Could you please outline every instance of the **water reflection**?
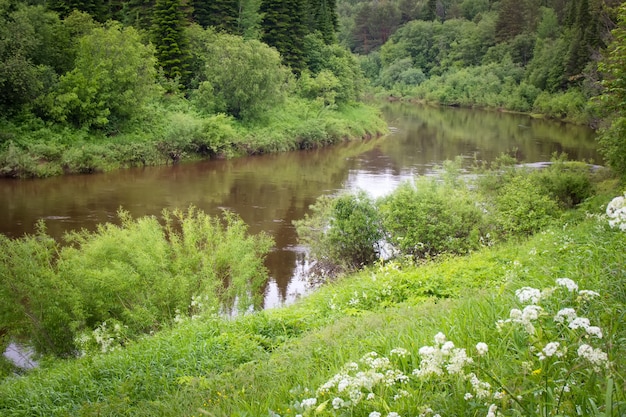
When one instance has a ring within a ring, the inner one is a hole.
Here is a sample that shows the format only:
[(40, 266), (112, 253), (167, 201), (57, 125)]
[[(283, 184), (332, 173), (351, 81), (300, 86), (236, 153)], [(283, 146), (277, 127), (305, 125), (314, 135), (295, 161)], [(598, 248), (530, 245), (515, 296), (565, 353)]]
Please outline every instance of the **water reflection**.
[(268, 232), (275, 240), (277, 248), (268, 255), (267, 264), (272, 276), (266, 287), (265, 307), (269, 307), (293, 300), (305, 292), (307, 287), (304, 275), (308, 267), (303, 248), (298, 246), (292, 220), (303, 218), (318, 196), (346, 189), (364, 189), (375, 197), (386, 194), (400, 183), (417, 175), (429, 174), (445, 160), (461, 155), (469, 165), (474, 159), (491, 160), (502, 153), (516, 149), (516, 155), (527, 162), (547, 161), (554, 152), (565, 152), (573, 159), (598, 161), (593, 130), (510, 114), (430, 107), (393, 103), (384, 105), (382, 111), (395, 133), (383, 138), (342, 144), (331, 148), (233, 160), (216, 160), (184, 165), (124, 170), (100, 175), (80, 176), (24, 181), (0, 180), (0, 232), (14, 237), (33, 232), (37, 221), (43, 219), (50, 235), (59, 238), (67, 230), (81, 228), (94, 229), (98, 223), (116, 222), (116, 212), (121, 207), (134, 216), (159, 215), (163, 209), (186, 208), (192, 204), (210, 214), (219, 214), (222, 209), (234, 210), (250, 226), (251, 233)]

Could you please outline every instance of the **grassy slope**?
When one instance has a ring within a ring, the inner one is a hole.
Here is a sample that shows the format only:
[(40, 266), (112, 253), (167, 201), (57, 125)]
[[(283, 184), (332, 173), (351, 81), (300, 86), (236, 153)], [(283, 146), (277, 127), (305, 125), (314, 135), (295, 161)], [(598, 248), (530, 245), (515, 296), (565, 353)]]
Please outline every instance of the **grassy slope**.
[[(225, 416), (296, 415), (294, 405), (310, 395), (344, 365), (373, 350), (385, 355), (393, 348), (404, 347), (412, 353), (409, 369), (417, 367), (418, 347), (433, 343), (433, 336), (441, 331), (458, 346), (470, 348), (480, 341), (488, 343), (490, 372), (505, 380), (520, 373), (511, 356), (511, 345), (494, 329), (497, 319), (508, 317), (508, 311), (516, 305), (513, 290), (526, 285), (542, 288), (553, 285), (555, 277), (570, 277), (582, 288), (598, 291), (602, 295), (588, 316), (605, 330), (601, 345), (609, 352), (618, 400), (624, 400), (625, 329), (623, 325), (626, 267), (626, 233), (608, 229), (606, 221), (587, 216), (581, 211), (549, 230), (525, 241), (499, 245), (465, 257), (445, 259), (419, 267), (380, 265), (324, 287), (292, 306), (272, 310), (227, 321), (215, 318), (190, 322), (114, 353), (60, 364), (34, 372), (29, 377), (6, 380), (0, 387), (0, 416), (102, 415), (119, 416), (179, 416), (202, 415)], [(436, 382), (430, 385), (410, 386), (412, 398), (390, 405), (403, 416), (418, 415), (420, 406), (428, 405), (443, 415), (486, 415), (486, 409), (474, 408), (456, 398)], [(600, 379), (593, 383), (602, 393), (608, 380)], [(596, 202), (587, 208), (594, 213), (601, 213), (601, 204)], [(369, 415), (364, 410), (352, 415)]]

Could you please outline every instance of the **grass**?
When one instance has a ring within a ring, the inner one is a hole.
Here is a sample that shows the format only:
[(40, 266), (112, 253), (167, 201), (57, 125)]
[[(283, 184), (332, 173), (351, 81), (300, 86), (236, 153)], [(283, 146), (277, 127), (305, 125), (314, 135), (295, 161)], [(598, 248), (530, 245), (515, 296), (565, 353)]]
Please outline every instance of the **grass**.
[[(20, 377), (6, 378), (0, 385), (0, 416), (277, 416), (314, 415), (381, 416), (456, 415), (488, 415), (490, 405), (497, 407), (497, 415), (579, 415), (614, 416), (626, 414), (624, 387), (626, 331), (623, 325), (626, 299), (626, 233), (608, 227), (606, 219), (598, 215), (610, 198), (598, 197), (541, 233), (524, 240), (501, 244), (461, 257), (442, 258), (422, 265), (383, 263), (328, 284), (293, 305), (229, 319), (212, 316), (184, 322), (172, 328), (130, 344), (124, 350), (72, 360), (44, 362), (42, 367)], [(510, 309), (524, 307), (515, 296), (515, 290), (527, 286), (543, 289), (555, 286), (555, 278), (570, 277), (580, 288), (596, 291), (601, 295), (585, 304), (561, 288), (541, 306), (547, 311), (580, 302), (579, 312), (604, 331), (601, 340), (575, 330), (557, 328), (547, 313), (534, 322), (541, 331), (532, 336), (513, 324), (498, 333), (495, 322), (509, 317)], [(347, 397), (335, 387), (325, 394), (317, 390), (336, 375), (348, 376), (345, 365), (353, 362), (364, 368), (360, 359), (371, 351), (390, 359), (389, 370), (401, 371), (409, 378), (406, 383), (377, 384), (372, 388), (375, 398), (335, 410), (332, 400)], [(411, 374), (426, 358), (419, 353), (422, 346), (438, 347), (433, 338), (440, 332), (475, 360), (463, 367), (463, 376), (472, 372), (492, 386), (490, 397), (478, 400), (469, 379), (447, 373), (420, 378)], [(606, 352), (611, 366), (595, 371), (576, 354), (577, 346), (585, 342)], [(569, 348), (566, 356), (539, 361), (536, 354), (552, 339)], [(487, 355), (479, 358), (473, 346), (482, 341), (490, 347)], [(411, 354), (403, 358), (390, 354), (396, 348), (404, 348)], [(306, 409), (302, 401), (316, 397), (316, 406)], [(572, 390), (566, 396), (562, 390), (566, 384)], [(463, 395), (473, 392), (474, 398), (466, 400)]]

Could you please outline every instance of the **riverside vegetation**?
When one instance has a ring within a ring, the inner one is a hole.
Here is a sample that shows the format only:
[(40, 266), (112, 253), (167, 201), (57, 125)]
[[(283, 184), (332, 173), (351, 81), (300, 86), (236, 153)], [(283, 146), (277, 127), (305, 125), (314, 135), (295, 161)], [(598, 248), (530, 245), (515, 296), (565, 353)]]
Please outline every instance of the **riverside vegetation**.
[[(3, 277), (18, 270), (23, 281), (3, 280), (3, 340), (40, 340), (32, 345), (45, 353), (51, 339), (64, 341), (41, 358), (40, 367), (17, 375), (6, 362), (0, 390), (0, 411), (6, 416), (35, 415), (309, 416), (564, 415), (617, 416), (626, 412), (624, 392), (624, 301), (626, 205), (618, 184), (602, 171), (592, 171), (586, 164), (555, 158), (551, 166), (541, 171), (517, 170), (505, 156), (478, 177), (462, 176), (456, 163), (448, 163), (440, 181), (420, 179), (375, 202), (359, 194), (320, 200), (310, 216), (297, 225), (303, 237), (318, 233), (319, 245), (311, 247), (318, 260), (360, 270), (330, 281), (291, 306), (229, 317), (221, 315), (237, 301), (245, 312), (247, 295), (254, 294), (254, 275), (263, 273), (260, 260), (269, 243), (262, 237), (246, 237), (245, 228), (233, 215), (225, 215), (227, 226), (192, 209), (187, 213), (164, 213), (164, 226), (150, 218), (124, 220), (122, 227), (107, 225), (94, 232), (67, 235), (72, 246), (60, 249), (41, 232), (38, 236), (2, 241), (11, 254), (2, 258)], [(395, 258), (381, 261), (375, 244), (384, 239)], [(172, 227), (175, 217), (183, 226), (179, 229)], [(432, 225), (449, 225), (440, 232)], [(67, 298), (50, 297), (63, 291)], [(246, 261), (239, 258), (256, 250)]]

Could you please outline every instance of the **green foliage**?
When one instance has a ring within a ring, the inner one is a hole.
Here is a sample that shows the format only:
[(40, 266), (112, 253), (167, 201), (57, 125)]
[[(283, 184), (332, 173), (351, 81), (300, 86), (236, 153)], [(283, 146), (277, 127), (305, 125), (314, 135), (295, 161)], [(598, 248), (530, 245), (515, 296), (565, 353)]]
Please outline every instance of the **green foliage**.
[(493, 220), (497, 233), (505, 238), (516, 236), (530, 235), (539, 231), (550, 223), (551, 219), (555, 217), (559, 212), (558, 204), (538, 186), (531, 176), (525, 175), (514, 175), (506, 181), (499, 190), (493, 201), (494, 205)]
[(263, 17), (261, 24), (263, 34), (261, 40), (270, 46), (276, 48), (282, 57), (284, 64), (291, 68), (292, 71), (297, 74), (303, 70), (305, 65), (304, 46), (303, 42), (307, 32), (305, 10), (305, 0), (262, 0), (259, 11)]
[[(349, 413), (367, 416), (371, 413), (413, 415), (428, 408), (441, 415), (486, 414), (492, 403), (502, 415), (584, 414), (618, 416), (624, 414), (623, 376), (626, 332), (622, 323), (626, 293), (624, 289), (626, 233), (609, 227), (602, 214), (611, 193), (586, 207), (579, 223), (559, 224), (542, 234), (459, 257), (449, 257), (419, 266), (388, 262), (325, 285), (293, 305), (235, 317), (206, 317), (185, 322), (105, 355), (44, 363), (41, 369), (0, 382), (0, 414), (9, 416), (56, 415), (176, 416), (206, 414), (223, 415), (284, 416)], [(368, 365), (358, 360), (366, 355), (387, 370), (387, 385), (373, 382), (374, 397), (367, 398), (367, 389), (354, 408), (333, 409), (330, 392), (315, 391), (333, 378), (332, 393), (341, 398), (354, 390), (337, 391), (335, 375), (355, 377), (354, 366)], [(519, 299), (520, 290), (530, 291), (528, 287), (538, 289), (542, 311), (534, 319), (529, 308), (524, 316), (537, 331), (531, 335), (518, 315), (529, 303)], [(457, 374), (453, 357), (460, 359), (464, 376), (473, 371), (478, 381), (489, 382), (489, 395), (478, 399), (471, 381)], [(573, 308), (578, 317), (590, 319), (587, 326), (575, 328), (553, 320), (564, 307)], [(577, 351), (585, 343), (607, 354), (608, 368), (600, 355), (599, 368)], [(430, 351), (442, 355), (431, 363), (442, 372), (424, 377), (412, 371), (424, 369)], [(571, 291), (553, 278), (569, 277), (580, 287)], [(303, 410), (303, 400), (320, 395), (313, 409)], [(559, 342), (556, 352), (547, 347), (549, 342)], [(601, 329), (602, 339), (593, 336), (597, 328)], [(463, 353), (474, 362), (463, 361)]]
[(58, 255), (59, 246), (54, 240), (45, 234), (45, 226), (40, 222), (37, 234), (16, 241), (0, 234), (0, 297), (2, 301), (0, 309), (0, 333), (10, 338), (30, 344), (39, 352), (60, 355), (72, 354), (74, 348), (73, 335), (76, 320), (80, 315), (78, 295), (72, 287), (55, 273), (53, 266)]
[(153, 52), (151, 48), (142, 44), (138, 32), (131, 27), (123, 28), (118, 24), (112, 24), (106, 27), (93, 29), (91, 33), (81, 38), (79, 42), (75, 68), (61, 77), (58, 86), (45, 99), (42, 105), (43, 109), (53, 120), (83, 128), (98, 128), (113, 131), (122, 127), (127, 122), (141, 115), (145, 104), (155, 92), (155, 73)]
[(279, 105), (284, 97), (284, 87), (288, 78), (288, 72), (281, 64), (280, 57), (276, 51), (256, 40), (245, 40), (241, 37), (229, 35), (218, 35), (211, 46), (211, 52), (204, 57), (206, 64), (204, 72), (204, 81), (200, 82), (198, 89), (195, 93), (196, 103), (202, 111), (209, 112), (216, 111), (225, 112), (239, 119), (261, 118), (269, 108)]
[(619, 9), (618, 26), (612, 32), (613, 39), (608, 48), (607, 55), (598, 67), (605, 77), (603, 84), (604, 90), (599, 98), (601, 110), (607, 119), (607, 126), (602, 129), (599, 139), (600, 148), (610, 166), (622, 177), (626, 177), (626, 116), (624, 112), (626, 105), (626, 84), (624, 70), (624, 63), (625, 55), (624, 44), (626, 40), (626, 6), (622, 5)]
[(172, 79), (178, 79), (184, 86), (188, 83), (190, 76), (188, 68), (189, 64), (189, 58), (188, 41), (185, 35), (184, 26), (186, 22), (186, 18), (181, 0), (157, 0), (154, 9), (152, 20), (152, 40), (155, 47), (155, 56), (166, 77)]
[(479, 247), (485, 225), (482, 213), (467, 191), (439, 185), (434, 180), (418, 180), (413, 184), (405, 183), (389, 196), (379, 203), (383, 226), (390, 244), (399, 249), (400, 253), (419, 258), (439, 255), (444, 253), (463, 254)]
[(558, 158), (554, 158), (551, 164), (546, 168), (541, 170), (534, 174), (541, 188), (547, 191), (554, 201), (558, 203), (561, 208), (568, 209), (576, 207), (595, 194), (594, 184), (592, 180), (591, 168), (585, 162), (578, 162), (566, 161), (564, 155)]
[(585, 120), (587, 100), (585, 96), (577, 89), (571, 89), (566, 92), (553, 94), (543, 92), (538, 95), (533, 105), (533, 111), (543, 114), (549, 117), (574, 120), (574, 121)]
[(311, 208), (312, 214), (307, 216), (302, 220), (294, 222), (300, 239), (309, 247), (314, 258), (323, 262), (325, 267), (336, 265), (351, 268), (356, 268), (372, 263), (379, 255), (379, 245), (382, 235), (377, 212), (371, 199), (363, 191), (356, 194), (347, 194), (336, 198), (322, 197)]
[(106, 351), (117, 348), (140, 335), (160, 329), (174, 321), (207, 313), (237, 309), (245, 311), (258, 305), (258, 291), (268, 277), (263, 261), (273, 242), (267, 235), (248, 236), (246, 225), (234, 214), (226, 213), (220, 218), (209, 216), (191, 207), (188, 211), (163, 212), (163, 226), (154, 216), (134, 220), (122, 210), (119, 214), (121, 225), (101, 224), (95, 232), (84, 231), (67, 234), (65, 238), (68, 245), (62, 247), (47, 236), (42, 227), (38, 235), (13, 240), (0, 236), (2, 245), (0, 293), (3, 300), (0, 316), (0, 329), (10, 337), (32, 343), (38, 352), (59, 355), (72, 355), (78, 350), (96, 349)]

